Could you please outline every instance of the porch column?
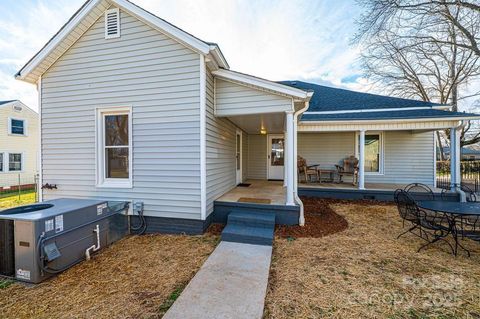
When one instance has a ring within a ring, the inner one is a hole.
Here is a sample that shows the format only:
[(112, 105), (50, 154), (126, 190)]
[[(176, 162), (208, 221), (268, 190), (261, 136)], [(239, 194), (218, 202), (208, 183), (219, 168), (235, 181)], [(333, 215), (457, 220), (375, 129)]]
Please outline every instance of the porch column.
[(451, 168), (450, 166), (451, 174), (451, 190), (455, 191), (457, 187), (459, 188), (461, 181), (461, 171), (460, 164), (461, 166), (460, 153), (461, 153), (460, 146), (460, 130), (454, 127), (450, 131), (450, 154)]
[(362, 190), (365, 189), (364, 180), (365, 171), (364, 173), (365, 155), (365, 130), (361, 130), (359, 133), (359, 163), (358, 184), (358, 188)]
[(286, 165), (288, 165), (287, 174), (286, 205), (295, 205), (294, 196), (294, 176), (295, 168), (293, 167), (295, 162), (293, 159), (294, 155), (294, 112), (289, 110), (286, 114), (286, 129), (287, 133), (286, 156), (287, 161)]

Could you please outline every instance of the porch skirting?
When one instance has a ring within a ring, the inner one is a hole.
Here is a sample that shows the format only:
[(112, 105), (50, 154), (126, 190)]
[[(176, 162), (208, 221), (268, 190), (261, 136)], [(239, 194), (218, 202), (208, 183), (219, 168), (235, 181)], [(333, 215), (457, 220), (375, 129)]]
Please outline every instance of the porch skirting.
[[(365, 189), (361, 190), (357, 189), (324, 188), (303, 187), (299, 187), (298, 192), (300, 196), (316, 197), (321, 198), (343, 199), (350, 200), (367, 200), (390, 201), (394, 201), (394, 189), (382, 190), (373, 190)], [(458, 194), (453, 194), (453, 193), (446, 196), (453, 201), (458, 201)], [(440, 196), (440, 193), (435, 193), (435, 196)]]

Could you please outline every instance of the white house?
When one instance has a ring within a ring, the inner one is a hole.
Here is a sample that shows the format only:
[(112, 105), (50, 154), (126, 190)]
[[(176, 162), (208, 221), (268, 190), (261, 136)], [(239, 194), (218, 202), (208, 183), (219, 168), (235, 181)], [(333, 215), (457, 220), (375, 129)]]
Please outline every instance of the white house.
[[(434, 130), (453, 128), (454, 141), (459, 135), (457, 130), (466, 120), (480, 118), (474, 114), (450, 112), (447, 106), (335, 89), (298, 81), (274, 82), (231, 70), (218, 45), (203, 41), (126, 0), (88, 0), (46, 45), (17, 73), (16, 78), (36, 85), (39, 93), (41, 122), (41, 183), (55, 184), (58, 189), (42, 191), (42, 199), (67, 197), (119, 199), (144, 202), (149, 231), (200, 233), (213, 221), (223, 221), (232, 208), (276, 211), (278, 223), (303, 223), (302, 203), (298, 195), (303, 192), (312, 195), (359, 194), (363, 196), (391, 195), (394, 185), (418, 182), (435, 185)], [(347, 157), (356, 156), (359, 160), (358, 183), (354, 186), (347, 181), (342, 184), (314, 183), (298, 187), (297, 154), (326, 172), (335, 175), (334, 169)], [(454, 160), (452, 171), (459, 170)]]
[(37, 165), (39, 152), (38, 121), (38, 114), (34, 111), (18, 100), (12, 100), (8, 101), (0, 101), (0, 190), (16, 189), (19, 185), (24, 188), (34, 187), (35, 177), (38, 171)]

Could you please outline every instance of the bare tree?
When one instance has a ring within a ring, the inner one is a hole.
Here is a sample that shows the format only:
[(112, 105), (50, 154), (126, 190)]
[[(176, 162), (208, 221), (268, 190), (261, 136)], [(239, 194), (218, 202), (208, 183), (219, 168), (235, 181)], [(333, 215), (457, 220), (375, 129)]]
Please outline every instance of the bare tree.
[[(480, 80), (480, 55), (476, 50), (477, 38), (473, 37), (471, 42), (466, 33), (476, 31), (480, 25), (473, 22), (480, 19), (479, 5), (465, 1), (455, 1), (433, 0), (420, 2), (416, 0), (360, 0), (361, 4), (366, 7), (366, 12), (358, 23), (359, 31), (355, 39), (362, 47), (361, 61), (367, 76), (378, 85), (383, 86), (390, 94), (442, 104), (451, 104), (452, 110), (457, 111), (459, 101), (480, 94), (479, 91), (469, 95), (465, 93), (472, 81)], [(462, 132), (462, 142), (464, 146), (480, 142), (480, 133), (469, 124)], [(442, 158), (443, 154), (442, 138), (439, 133), (438, 140)]]

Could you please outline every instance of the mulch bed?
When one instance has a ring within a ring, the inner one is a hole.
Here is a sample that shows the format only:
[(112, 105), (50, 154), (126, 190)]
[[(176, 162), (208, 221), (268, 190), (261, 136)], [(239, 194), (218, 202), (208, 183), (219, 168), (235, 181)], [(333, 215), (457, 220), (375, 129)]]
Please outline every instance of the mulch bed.
[(348, 228), (348, 223), (345, 218), (335, 213), (335, 212), (330, 206), (330, 204), (340, 202), (337, 200), (326, 199), (310, 197), (302, 197), (302, 201), (304, 204), (304, 208), (305, 226), (290, 226), (278, 225), (276, 226), (275, 235), (284, 238), (301, 238), (306, 237), (313, 238), (317, 238), (329, 235), (343, 231)]
[[(363, 206), (376, 205), (380, 204), (389, 206), (391, 204), (370, 200), (359, 200), (351, 201), (347, 200), (329, 199), (310, 197), (301, 197), (304, 204), (304, 208), (305, 226), (293, 226), (277, 225), (275, 231), (275, 235), (281, 238), (318, 238), (344, 231), (348, 228), (348, 223), (345, 218), (334, 211), (330, 206), (337, 204), (353, 204)], [(207, 231), (208, 234), (218, 236), (221, 234), (225, 225), (216, 223), (210, 225)]]

